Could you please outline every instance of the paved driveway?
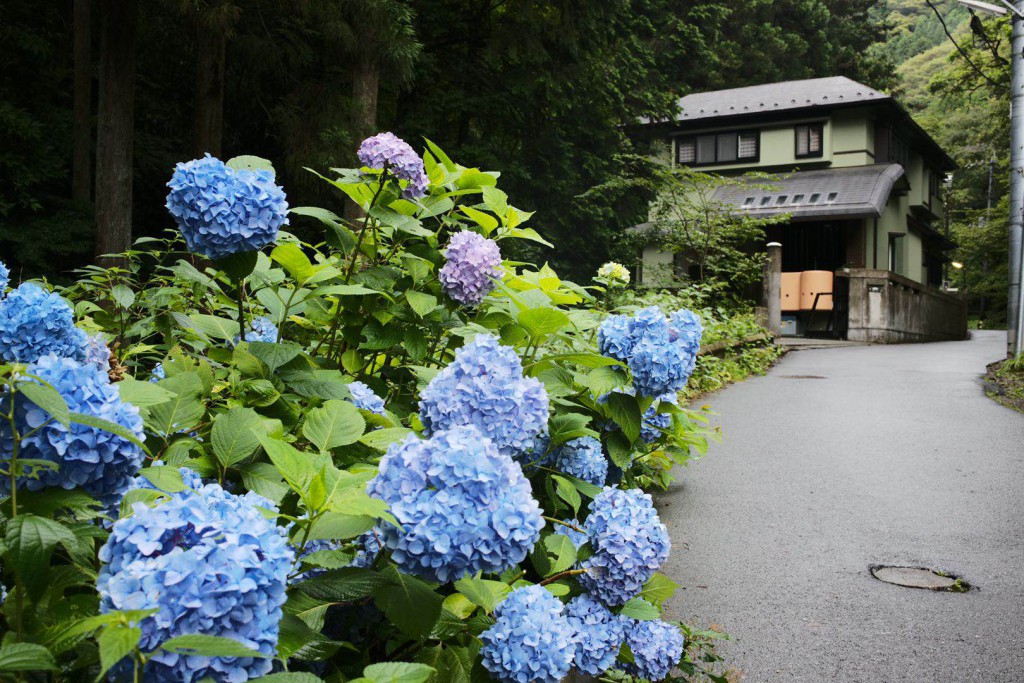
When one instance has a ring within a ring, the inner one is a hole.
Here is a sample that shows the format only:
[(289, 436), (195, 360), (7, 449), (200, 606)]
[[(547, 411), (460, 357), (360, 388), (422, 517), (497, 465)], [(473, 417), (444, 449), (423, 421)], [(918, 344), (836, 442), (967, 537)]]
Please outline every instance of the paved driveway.
[[(675, 546), (665, 572), (684, 587), (668, 605), (672, 617), (717, 623), (736, 637), (723, 651), (748, 681), (967, 682), (1024, 681), (1024, 417), (986, 398), (976, 377), (1005, 351), (1005, 332), (980, 332), (968, 343), (830, 348), (789, 353), (770, 373), (724, 390), (709, 399), (725, 438), (703, 461), (681, 471), (681, 482), (659, 498), (662, 519), (669, 527)], [(877, 563), (930, 566), (958, 573), (979, 589), (966, 594), (942, 593), (886, 585), (870, 577), (868, 566)]]

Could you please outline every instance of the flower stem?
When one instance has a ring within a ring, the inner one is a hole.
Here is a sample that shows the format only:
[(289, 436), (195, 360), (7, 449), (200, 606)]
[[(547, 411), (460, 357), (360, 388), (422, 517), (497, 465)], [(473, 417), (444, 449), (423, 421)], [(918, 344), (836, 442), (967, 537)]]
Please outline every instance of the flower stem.
[(573, 569), (555, 575), (541, 581), (538, 585), (544, 586), (566, 577), (588, 573), (588, 569)]
[(551, 522), (574, 530), (583, 533), (587, 533), (584, 529), (576, 525), (562, 521), (552, 517), (544, 516), (543, 515), (543, 519)]

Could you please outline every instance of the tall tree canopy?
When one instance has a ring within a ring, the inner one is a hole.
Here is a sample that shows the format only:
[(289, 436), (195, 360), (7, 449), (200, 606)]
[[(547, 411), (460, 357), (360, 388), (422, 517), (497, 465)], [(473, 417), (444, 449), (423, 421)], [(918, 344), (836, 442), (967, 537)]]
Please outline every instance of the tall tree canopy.
[[(273, 159), (295, 204), (321, 200), (322, 189), (304, 169), (351, 163), (359, 140), (370, 131), (390, 129), (419, 146), (426, 136), (472, 164), (501, 171), (519, 206), (539, 212), (536, 220), (558, 246), (558, 252), (533, 255), (570, 272), (588, 272), (606, 256), (614, 237), (644, 209), (643, 197), (614, 204), (584, 193), (633, 168), (621, 160), (633, 150), (626, 126), (642, 116), (669, 116), (676, 98), (688, 91), (842, 73), (877, 87), (893, 87), (893, 69), (869, 47), (884, 37), (884, 19), (867, 0), (770, 0), (701, 2), (693, 0), (247, 0), (162, 0), (139, 4), (134, 112), (134, 235), (152, 234), (170, 224), (162, 209), (164, 185), (174, 162), (192, 157), (197, 146), (219, 148), (224, 157), (248, 152)], [(73, 4), (1, 0), (0, 63), (16, 65), (0, 75), (0, 117), (15, 124), (0, 146), (0, 255), (34, 273), (86, 263), (93, 253), (91, 209), (71, 204), (73, 94)], [(104, 57), (96, 25), (92, 30), (94, 78)], [(48, 225), (47, 240), (26, 239)]]

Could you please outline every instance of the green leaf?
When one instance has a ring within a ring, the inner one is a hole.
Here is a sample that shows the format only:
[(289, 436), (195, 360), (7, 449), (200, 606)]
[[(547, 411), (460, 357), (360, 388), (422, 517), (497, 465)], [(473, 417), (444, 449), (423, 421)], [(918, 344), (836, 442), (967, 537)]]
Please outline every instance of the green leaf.
[(365, 420), (355, 405), (347, 401), (335, 400), (328, 400), (321, 406), (309, 411), (302, 429), (303, 435), (323, 452), (325, 452), (337, 447), (354, 443), (362, 436), (366, 425)]
[(572, 482), (561, 476), (553, 475), (551, 477), (555, 484), (558, 496), (572, 507), (575, 514), (578, 514), (582, 501), (579, 492)]
[(546, 576), (554, 575), (568, 570), (576, 563), (577, 557), (576, 549), (570, 538), (563, 534), (554, 533), (549, 535), (544, 538), (544, 546), (549, 554), (550, 567)]
[(375, 683), (424, 683), (435, 673), (435, 669), (425, 664), (400, 662), (384, 662), (366, 666), (362, 675)]
[(492, 231), (498, 227), (499, 223), (496, 218), (488, 214), (468, 206), (462, 205), (459, 209), (484, 230), (484, 236), (489, 236)]
[(101, 665), (101, 670), (96, 680), (101, 680), (112, 667), (137, 649), (142, 633), (140, 628), (123, 624), (116, 624), (102, 630), (97, 638)]
[(248, 170), (252, 171), (259, 170), (266, 170), (271, 172), (272, 175), (276, 173), (271, 161), (261, 157), (252, 155), (239, 155), (228, 160), (224, 165), (237, 171), (244, 170)]
[(9, 521), (7, 525), (5, 557), (8, 565), (24, 583), (30, 594), (35, 595), (45, 586), (51, 556), (55, 546), (59, 543), (71, 550), (76, 542), (74, 534), (69, 528), (54, 520), (25, 513)]
[(146, 408), (171, 400), (176, 394), (153, 382), (135, 380), (134, 378), (127, 377), (116, 384), (122, 402), (130, 403), (140, 408)]
[(614, 422), (619, 425), (629, 441), (634, 442), (639, 437), (641, 429), (641, 412), (637, 401), (635, 397), (620, 393), (612, 393), (607, 398), (607, 412)]
[(393, 443), (403, 440), (408, 435), (413, 432), (410, 429), (399, 427), (392, 428), (380, 429), (367, 433), (360, 438), (359, 442), (375, 450), (384, 451)]
[(373, 528), (376, 522), (376, 517), (368, 515), (356, 514), (348, 514), (340, 512), (327, 512), (316, 519), (310, 532), (309, 540), (340, 540), (354, 538)]
[(261, 677), (257, 679), (252, 679), (253, 683), (323, 683), (323, 679), (311, 673), (303, 672), (280, 672)]
[(143, 451), (148, 453), (148, 449), (143, 441), (142, 441), (130, 430), (117, 423), (90, 415), (76, 412), (69, 412), (70, 423), (81, 424), (112, 433), (140, 447)]
[(296, 344), (285, 342), (278, 343), (255, 341), (248, 344), (248, 351), (265, 364), (271, 373), (295, 359), (301, 352), (301, 347)]
[(288, 487), (278, 471), (272, 464), (264, 462), (255, 462), (237, 468), (241, 475), (243, 483), (246, 488), (262, 496), (275, 503), (279, 503), (288, 491)]
[(186, 490), (182, 475), (177, 467), (165, 466), (152, 466), (141, 470), (138, 472), (152, 483), (156, 489), (171, 494)]
[(656, 573), (645, 584), (640, 596), (654, 605), (659, 607), (674, 594), (678, 587), (678, 585), (662, 573)]
[(277, 656), (284, 660), (295, 658), (307, 661), (321, 661), (330, 657), (341, 647), (341, 643), (331, 640), (320, 633), (310, 629), (306, 623), (296, 616), (291, 614), (285, 614), (281, 622)]
[(39, 644), (10, 642), (0, 647), (0, 671), (30, 671), (43, 670), (52, 671), (59, 670), (53, 656), (48, 649)]
[(622, 368), (614, 366), (606, 366), (596, 368), (586, 375), (585, 386), (589, 389), (593, 396), (599, 398), (628, 383), (628, 376)]
[(606, 445), (609, 456), (613, 463), (621, 469), (625, 470), (629, 468), (633, 461), (633, 454), (631, 448), (631, 444), (622, 432), (614, 431), (609, 433), (606, 441)]
[(406, 290), (405, 294), (408, 302), (413, 310), (418, 316), (423, 317), (432, 311), (437, 307), (437, 300), (435, 296), (425, 293), (412, 290)]
[(568, 315), (558, 309), (543, 307), (520, 311), (517, 316), (518, 323), (525, 329), (532, 339), (540, 339), (556, 333), (569, 326), (570, 322)]
[(243, 657), (266, 658), (268, 655), (244, 645), (235, 639), (224, 637), (200, 634), (187, 634), (172, 638), (162, 643), (159, 647), (165, 651), (186, 655), (193, 655), (209, 657)]
[(302, 453), (286, 442), (261, 434), (258, 437), (270, 460), (281, 474), (292, 489), (302, 494), (306, 492), (310, 483), (319, 470), (318, 459), (309, 454)]
[(252, 455), (260, 445), (258, 432), (263, 420), (252, 408), (233, 408), (227, 412), (219, 414), (213, 421), (211, 432), (211, 442), (214, 454), (223, 467), (228, 468)]
[(303, 593), (315, 599), (327, 602), (347, 602), (364, 599), (373, 595), (376, 590), (391, 583), (391, 579), (383, 574), (369, 569), (354, 567), (348, 567), (327, 572), (302, 582), (299, 589)]
[(441, 612), (442, 597), (421, 580), (401, 573), (394, 566), (389, 566), (381, 573), (391, 580), (388, 584), (381, 586), (374, 591), (375, 604), (404, 633), (416, 639), (424, 639), (429, 635)]
[(231, 340), (239, 335), (239, 325), (237, 320), (210, 315), (202, 314), (193, 314), (187, 317), (196, 328), (209, 337), (222, 340)]
[(286, 242), (275, 247), (272, 251), (270, 257), (285, 268), (300, 285), (316, 274), (316, 269), (298, 244), (291, 242)]
[(188, 431), (196, 426), (205, 413), (205, 407), (199, 398), (203, 391), (202, 380), (197, 372), (185, 372), (160, 381), (159, 386), (174, 393), (169, 401), (152, 406), (146, 419), (146, 425), (148, 429), (166, 437), (181, 431)]
[(136, 296), (133, 290), (125, 285), (119, 284), (111, 288), (111, 295), (114, 301), (123, 309), (129, 309), (135, 301)]
[(40, 408), (62, 425), (68, 426), (70, 422), (70, 416), (69, 409), (65, 400), (53, 387), (29, 380), (16, 383), (16, 390), (22, 394), (27, 399)]
[(551, 447), (557, 446), (570, 440), (584, 436), (599, 437), (595, 431), (586, 427), (591, 420), (590, 416), (579, 413), (560, 413), (551, 418), (550, 426)]
[(225, 272), (234, 283), (240, 283), (253, 272), (257, 264), (259, 251), (248, 251), (246, 252), (239, 252), (226, 257), (215, 262), (218, 268)]
[(621, 609), (619, 613), (623, 616), (634, 619), (641, 620), (656, 620), (660, 618), (661, 614), (659, 609), (640, 597), (634, 597), (625, 604)]
[(502, 582), (467, 576), (455, 583), (455, 588), (474, 604), (479, 606), (489, 613), (506, 597), (511, 590), (510, 586)]

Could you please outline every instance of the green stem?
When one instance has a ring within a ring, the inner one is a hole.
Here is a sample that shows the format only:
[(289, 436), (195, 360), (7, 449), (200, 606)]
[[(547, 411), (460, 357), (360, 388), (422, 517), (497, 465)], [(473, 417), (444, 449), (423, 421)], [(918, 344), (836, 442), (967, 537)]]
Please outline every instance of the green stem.
[(563, 572), (550, 577), (540, 582), (539, 585), (544, 586), (554, 582), (562, 578), (587, 573), (588, 569), (575, 569)]
[(238, 313), (239, 333), (240, 341), (242, 342), (246, 341), (245, 330), (245, 320), (243, 299), (244, 293), (244, 278), (237, 283), (237, 305)]
[(587, 533), (584, 529), (576, 525), (562, 521), (552, 517), (544, 516), (543, 515), (543, 519), (551, 522), (574, 530), (583, 533)]

